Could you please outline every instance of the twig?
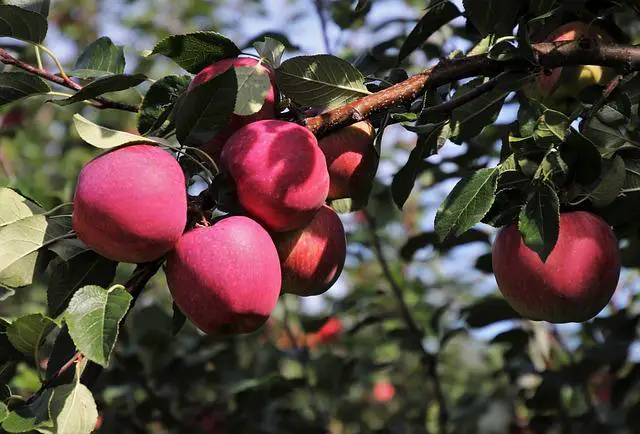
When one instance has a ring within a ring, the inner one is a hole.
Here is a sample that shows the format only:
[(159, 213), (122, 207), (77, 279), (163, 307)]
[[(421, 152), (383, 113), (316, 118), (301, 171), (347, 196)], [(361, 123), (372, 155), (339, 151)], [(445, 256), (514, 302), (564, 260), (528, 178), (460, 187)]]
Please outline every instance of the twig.
[(599, 98), (587, 112), (582, 123), (585, 128), (590, 122), (595, 115), (604, 105), (606, 101), (611, 94), (620, 84), (624, 77), (620, 74), (618, 74), (610, 81), (604, 90)]
[(627, 45), (601, 44), (596, 41), (580, 40), (567, 43), (541, 43), (533, 45), (534, 56), (537, 63), (532, 63), (529, 59), (516, 58), (504, 61), (490, 59), (486, 54), (452, 59), (443, 60), (436, 66), (395, 85), (314, 117), (306, 118), (305, 125), (316, 135), (321, 137), (331, 132), (369, 117), (373, 114), (399, 105), (412, 102), (428, 88), (436, 87), (454, 81), (481, 75), (492, 77), (506, 71), (534, 71), (540, 68), (552, 69), (557, 67), (589, 64), (623, 68), (627, 70), (640, 70), (640, 47)]
[(446, 433), (448, 424), (449, 416), (448, 409), (444, 395), (441, 380), (437, 370), (437, 366), (438, 362), (437, 357), (427, 352), (422, 343), (425, 334), (417, 324), (404, 298), (402, 289), (394, 277), (384, 254), (380, 237), (377, 232), (377, 227), (375, 219), (367, 210), (363, 211), (368, 224), (375, 253), (384, 275), (390, 286), (397, 301), (400, 311), (401, 317), (408, 327), (415, 345), (418, 350), (422, 353), (422, 362), (426, 369), (428, 377), (432, 379), (434, 387), (434, 393), (439, 406), (439, 417), (440, 433)]
[(315, 0), (314, 4), (318, 17), (320, 21), (321, 28), (325, 50), (327, 53), (331, 54), (331, 49), (328, 34), (328, 24), (326, 19), (325, 14), (324, 0)]
[(420, 112), (421, 117), (427, 116), (438, 113), (450, 113), (457, 108), (493, 90), (500, 82), (506, 73), (507, 72), (497, 75), (486, 82), (476, 87), (472, 90), (460, 96), (434, 106), (428, 107)]
[[(49, 81), (72, 90), (77, 91), (81, 90), (82, 86), (69, 78), (65, 78), (42, 69), (37, 68), (18, 59), (12, 56), (4, 49), (0, 49), (0, 62), (7, 65), (11, 65), (30, 73), (36, 75)], [(139, 112), (139, 106), (115, 101), (99, 96), (93, 99), (99, 103), (94, 107), (102, 109), (109, 109), (109, 108), (132, 112)]]

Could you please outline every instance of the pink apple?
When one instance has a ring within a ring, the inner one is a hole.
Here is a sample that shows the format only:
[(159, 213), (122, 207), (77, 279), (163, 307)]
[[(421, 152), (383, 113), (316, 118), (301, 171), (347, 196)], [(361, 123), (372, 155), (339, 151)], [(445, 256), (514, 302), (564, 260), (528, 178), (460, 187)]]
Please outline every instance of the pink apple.
[(100, 156), (88, 163), (80, 172), (74, 198), (73, 227), (79, 239), (99, 254), (115, 261), (137, 263), (155, 260), (171, 250), (182, 234), (186, 224), (187, 207), (185, 177), (179, 164), (170, 153), (158, 147), (146, 144), (136, 144), (115, 149)]
[(178, 242), (175, 248), (168, 256), (166, 274), (168, 285), (175, 302), (189, 319), (199, 328), (208, 334), (217, 335), (253, 332), (265, 323), (276, 305), (280, 293), (281, 279), (280, 267), (277, 252), (269, 235), (263, 227), (248, 217), (234, 216), (222, 219), (209, 227), (198, 227), (184, 234)]
[(606, 222), (596, 215), (582, 211), (561, 213), (558, 241), (544, 264), (538, 255), (526, 246), (515, 224), (509, 225), (501, 230), (494, 243), (492, 259), (494, 273), (500, 290), (512, 307), (525, 317), (534, 320), (542, 320), (554, 323), (583, 322), (593, 317), (604, 308), (611, 298), (617, 286), (621, 265), (621, 259), (616, 236)]
[(341, 220), (332, 209), (325, 205), (316, 214), (311, 222), (297, 230), (271, 234), (279, 254), (282, 270), (282, 291), (303, 296), (318, 295), (325, 292), (335, 283), (342, 271), (346, 256), (346, 242), (345, 233)]
[(377, 170), (379, 158), (374, 146), (375, 131), (370, 121), (362, 121), (341, 129), (319, 140), (319, 145), (325, 155), (330, 178), (330, 185), (328, 197), (329, 200), (344, 198), (356, 198), (369, 193), (374, 178)]
[(254, 217), (272, 231), (287, 231), (299, 228), (311, 221), (326, 199), (329, 187), (329, 178), (325, 158), (314, 135), (307, 129), (294, 123), (277, 120), (264, 120), (251, 123), (238, 130), (226, 143), (221, 156), (221, 163), (235, 181), (240, 204)]
[(258, 120), (271, 119), (275, 118), (275, 105), (276, 87), (274, 73), (269, 69), (263, 63), (259, 64), (258, 60), (253, 58), (244, 57), (240, 58), (225, 59), (217, 62), (205, 68), (194, 76), (187, 90), (191, 90), (226, 71), (231, 67), (251, 67), (256, 68), (258, 72), (269, 74), (271, 85), (268, 91), (262, 108), (257, 112), (250, 115), (244, 116), (232, 114), (226, 127), (212, 140), (201, 147), (206, 152), (217, 162), (219, 158), (225, 143), (232, 134), (244, 125)]

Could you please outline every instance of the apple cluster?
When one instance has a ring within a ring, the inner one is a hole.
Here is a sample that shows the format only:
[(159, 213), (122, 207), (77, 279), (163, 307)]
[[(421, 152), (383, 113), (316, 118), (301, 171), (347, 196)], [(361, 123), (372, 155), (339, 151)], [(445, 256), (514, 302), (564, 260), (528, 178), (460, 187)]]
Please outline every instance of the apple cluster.
[(269, 74), (270, 86), (260, 110), (248, 116), (232, 114), (227, 124), (215, 138), (201, 147), (234, 182), (241, 211), (189, 227), (187, 220), (187, 182), (182, 167), (171, 153), (149, 143), (135, 143), (116, 148), (89, 162), (80, 172), (74, 199), (73, 227), (79, 239), (94, 251), (114, 261), (136, 263), (154, 261), (166, 256), (166, 279), (175, 302), (189, 319), (204, 332), (214, 335), (252, 332), (264, 324), (275, 307), (281, 292), (307, 296), (322, 294), (332, 286), (341, 274), (346, 256), (346, 235), (340, 218), (326, 203), (331, 200), (354, 197), (369, 190), (377, 169), (378, 157), (373, 145), (375, 130), (369, 121), (359, 122), (318, 140), (306, 127), (277, 118), (277, 90), (272, 71), (254, 58), (224, 59), (207, 67), (193, 78), (187, 92), (199, 92), (199, 86), (231, 68), (254, 68), (253, 74)]

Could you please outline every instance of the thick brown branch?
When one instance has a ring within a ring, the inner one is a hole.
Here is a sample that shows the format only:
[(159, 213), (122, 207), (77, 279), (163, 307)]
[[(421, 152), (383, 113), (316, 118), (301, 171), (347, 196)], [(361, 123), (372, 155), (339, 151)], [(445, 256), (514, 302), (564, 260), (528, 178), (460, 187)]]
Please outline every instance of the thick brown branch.
[(536, 71), (542, 68), (550, 69), (561, 66), (580, 65), (586, 64), (610, 66), (630, 70), (640, 70), (640, 47), (610, 44), (601, 44), (596, 41), (586, 40), (573, 41), (575, 42), (541, 43), (533, 45), (534, 54), (537, 64), (520, 58), (504, 61), (489, 59), (486, 54), (442, 61), (434, 67), (411, 77), (407, 80), (383, 90), (359, 99), (353, 102), (305, 120), (306, 126), (319, 137), (368, 117), (375, 113), (402, 104), (411, 102), (419, 96), (429, 87), (435, 87), (458, 80), (482, 75), (492, 77), (506, 71)]
[[(0, 62), (7, 65), (11, 65), (49, 81), (69, 89), (76, 91), (82, 90), (82, 86), (68, 78), (64, 78), (45, 70), (37, 68), (18, 59), (12, 56), (4, 49), (0, 49)], [(100, 96), (93, 99), (98, 103), (94, 107), (101, 109), (109, 109), (109, 108), (132, 112), (139, 112), (139, 106), (114, 101)]]

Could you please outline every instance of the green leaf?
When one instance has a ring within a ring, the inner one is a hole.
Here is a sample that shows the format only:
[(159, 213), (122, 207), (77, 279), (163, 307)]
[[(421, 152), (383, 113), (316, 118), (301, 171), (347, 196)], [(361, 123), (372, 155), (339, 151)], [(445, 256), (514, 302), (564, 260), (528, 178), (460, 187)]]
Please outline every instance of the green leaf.
[(40, 13), (12, 5), (4, 4), (0, 6), (0, 37), (9, 37), (38, 44), (42, 43), (47, 33), (48, 28), (48, 24), (45, 16)]
[(138, 115), (138, 131), (144, 135), (157, 130), (167, 121), (180, 95), (184, 93), (190, 82), (190, 77), (173, 75), (166, 76), (155, 82), (149, 89), (145, 95)]
[(48, 313), (55, 318), (63, 312), (68, 304), (69, 300), (76, 291), (81, 288), (88, 285), (107, 286), (111, 284), (115, 275), (116, 269), (118, 264), (99, 255), (91, 251), (89, 251), (74, 257), (67, 262), (60, 258), (54, 259), (50, 264), (51, 276), (47, 290), (47, 299)]
[(12, 288), (22, 287), (31, 284), (38, 265), (38, 250), (52, 243), (67, 233), (67, 229), (54, 220), (48, 219), (42, 215), (35, 215), (22, 219), (0, 228), (0, 284)]
[(268, 64), (273, 69), (279, 68), (281, 64), (281, 60), (286, 47), (281, 41), (270, 37), (265, 37), (264, 41), (260, 41), (253, 43), (253, 46), (261, 57), (265, 59)]
[(544, 263), (552, 251), (558, 238), (560, 213), (560, 206), (558, 197), (554, 189), (546, 183), (540, 183), (528, 199), (519, 216), (519, 223), (518, 228), (526, 245), (538, 254)]
[[(47, 380), (51, 380), (58, 375), (59, 370), (76, 354), (77, 350), (73, 341), (68, 331), (68, 327), (65, 325), (57, 336), (47, 364), (46, 376)], [(75, 370), (75, 366), (72, 366), (56, 379), (57, 384), (72, 382), (74, 377)]]
[(367, 205), (369, 198), (370, 190), (361, 196), (363, 197), (351, 198), (343, 198), (339, 199), (331, 200), (328, 204), (336, 213), (341, 214), (351, 213), (363, 209)]
[(73, 69), (68, 75), (81, 78), (91, 78), (114, 74), (123, 74), (125, 66), (125, 59), (123, 46), (115, 46), (109, 37), (101, 37), (88, 46), (79, 57)]
[(85, 286), (74, 294), (64, 315), (71, 336), (78, 349), (90, 360), (104, 367), (108, 365), (109, 359), (117, 338), (120, 322), (128, 310), (132, 297), (125, 289), (117, 288), (109, 291), (97, 286)]
[(286, 60), (276, 71), (276, 79), (278, 87), (284, 94), (295, 102), (305, 107), (314, 107), (319, 109), (326, 110), (342, 105), (370, 93), (364, 84), (364, 78), (359, 70), (343, 59), (329, 55), (314, 55), (312, 56), (299, 56)]
[[(286, 50), (295, 51), (300, 51), (300, 46), (296, 45), (288, 38), (286, 34), (279, 32), (269, 31), (265, 31), (256, 36), (253, 37), (247, 41), (244, 45), (243, 50), (249, 48), (253, 47), (257, 49), (256, 45), (260, 46), (262, 42), (275, 45), (275, 43), (283, 45)], [(262, 53), (258, 50), (259, 55), (264, 57)], [(269, 42), (270, 39), (276, 42)]]
[(593, 142), (573, 128), (565, 140), (561, 148), (562, 155), (571, 154), (564, 159), (571, 162), (571, 166), (574, 171), (575, 180), (582, 185), (587, 185), (597, 180), (602, 170), (602, 162), (600, 153)]
[(495, 199), (495, 193), (499, 171), (498, 168), (487, 168), (478, 170), (469, 176), (462, 179), (457, 183), (437, 211), (435, 219), (435, 229), (442, 242), (450, 236), (458, 236), (479, 223), (491, 207)]
[(611, 127), (605, 124), (596, 118), (592, 118), (582, 133), (595, 144), (603, 157), (608, 158), (618, 151), (627, 149), (632, 150), (637, 150), (640, 144), (631, 139), (627, 133), (618, 128)]
[(603, 169), (601, 174), (597, 181), (590, 185), (587, 194), (591, 202), (597, 207), (601, 207), (612, 203), (619, 195), (624, 185), (626, 178), (625, 161), (617, 154), (612, 160), (602, 160)]
[(186, 93), (184, 99), (180, 104), (176, 119), (176, 136), (181, 145), (194, 146), (205, 144), (215, 137), (227, 124), (236, 104), (237, 80), (234, 69), (230, 69), (192, 90)]
[(9, 339), (6, 332), (7, 328), (11, 325), (7, 321), (0, 319), (0, 381), (2, 378), (2, 369), (5, 362), (21, 360), (23, 357), (22, 353), (17, 350), (13, 345)]
[(422, 131), (421, 134), (424, 138), (416, 143), (416, 147), (411, 152), (407, 161), (403, 167), (394, 175), (391, 186), (391, 191), (393, 199), (400, 210), (408, 198), (422, 169), (424, 160), (435, 152), (441, 132), (442, 132), (445, 124), (430, 124), (430, 132)]
[(562, 186), (566, 181), (568, 177), (570, 168), (566, 161), (562, 157), (561, 153), (554, 148), (552, 148), (546, 153), (537, 170), (534, 179), (548, 182), (553, 185)]
[(215, 32), (198, 32), (182, 35), (174, 35), (160, 41), (153, 49), (150, 55), (161, 54), (171, 59), (184, 69), (191, 73), (195, 74), (211, 64), (223, 59), (236, 57), (240, 54), (240, 50), (232, 41), (220, 34)]
[(63, 260), (68, 261), (77, 256), (90, 250), (82, 241), (77, 238), (70, 238), (57, 241), (49, 246), (49, 250), (53, 252)]
[(533, 136), (537, 146), (542, 149), (547, 149), (564, 141), (568, 131), (570, 122), (569, 118), (562, 113), (551, 110), (545, 110), (538, 120), (534, 131)]
[(16, 6), (25, 9), (38, 13), (46, 17), (48, 16), (50, 7), (50, 0), (5, 0), (4, 4)]
[[(6, 72), (0, 73), (0, 107), (30, 96), (44, 94), (48, 93), (51, 90), (48, 84), (41, 78), (25, 72)], [(0, 25), (1, 27), (1, 18)]]
[(5, 403), (0, 402), (0, 423), (2, 423), (7, 417), (9, 413), (8, 407), (4, 404)]
[(13, 190), (5, 187), (6, 188), (0, 188), (0, 228), (25, 218), (33, 216), (35, 214), (39, 214), (44, 212), (44, 210), (36, 204)]
[(93, 397), (90, 390), (84, 385), (80, 383), (67, 384), (54, 388), (52, 396), (49, 405), (49, 411), (53, 425), (53, 431), (57, 434), (89, 434), (94, 430), (98, 417), (97, 408)]
[(494, 33), (500, 35), (510, 34), (515, 26), (518, 14), (524, 2), (511, 0), (463, 0), (464, 9), (468, 18), (483, 36)]
[(629, 159), (624, 161), (625, 169), (625, 180), (621, 190), (622, 193), (627, 193), (636, 192), (640, 191), (640, 160), (636, 159)]
[(53, 320), (41, 314), (37, 314), (32, 314), (20, 317), (10, 324), (7, 328), (7, 336), (12, 345), (19, 351), (25, 354), (33, 356), (37, 359), (40, 344), (46, 335), (54, 325)]
[(2, 423), (2, 427), (6, 432), (13, 433), (20, 433), (31, 432), (40, 428), (48, 428), (52, 426), (49, 416), (49, 403), (53, 393), (53, 389), (46, 389), (41, 395), (36, 398), (33, 402), (26, 406), (20, 407), (10, 413)]
[[(485, 126), (493, 123), (497, 118), (507, 95), (511, 92), (520, 88), (528, 78), (528, 75), (514, 72), (504, 76), (498, 85), (492, 90), (453, 110), (451, 117), (451, 127), (452, 129), (451, 140), (459, 144), (468, 139), (476, 136), (481, 133)], [(477, 78), (466, 83), (458, 88), (453, 97), (454, 100), (470, 92), (485, 83), (485, 79), (481, 78)]]
[(265, 67), (234, 67), (237, 80), (237, 93), (234, 113), (241, 116), (247, 116), (257, 113), (263, 106), (271, 85), (269, 74)]
[(174, 336), (178, 334), (181, 329), (182, 329), (186, 322), (186, 316), (174, 301), (173, 305), (172, 328), (171, 335)]
[(408, 35), (400, 49), (396, 63), (398, 64), (424, 43), (433, 33), (446, 24), (460, 15), (460, 11), (454, 4), (449, 1), (441, 1), (426, 9), (424, 16), (420, 20)]
[(167, 145), (167, 142), (161, 139), (141, 136), (100, 126), (90, 121), (79, 114), (74, 114), (73, 119), (74, 125), (79, 135), (84, 141), (97, 148), (104, 149), (111, 149), (123, 145), (131, 143), (153, 143), (161, 145)]
[(100, 77), (89, 83), (71, 97), (64, 99), (53, 100), (53, 102), (61, 106), (69, 105), (78, 102), (95, 98), (106, 93), (126, 90), (134, 87), (140, 84), (146, 80), (146, 76), (142, 74), (129, 75), (127, 74), (114, 74)]
[(400, 255), (404, 261), (410, 261), (416, 252), (424, 247), (431, 246), (439, 252), (446, 252), (452, 248), (461, 245), (469, 243), (478, 242), (489, 244), (489, 239), (487, 233), (477, 230), (471, 229), (454, 239), (451, 238), (444, 242), (439, 242), (439, 236), (434, 232), (424, 232), (409, 238), (400, 250)]
[(497, 322), (508, 320), (522, 318), (507, 302), (504, 298), (493, 296), (488, 296), (476, 302), (463, 310), (467, 324), (471, 327), (476, 328), (484, 327)]

